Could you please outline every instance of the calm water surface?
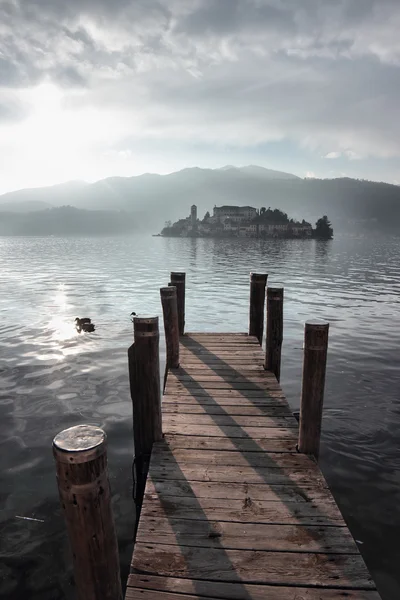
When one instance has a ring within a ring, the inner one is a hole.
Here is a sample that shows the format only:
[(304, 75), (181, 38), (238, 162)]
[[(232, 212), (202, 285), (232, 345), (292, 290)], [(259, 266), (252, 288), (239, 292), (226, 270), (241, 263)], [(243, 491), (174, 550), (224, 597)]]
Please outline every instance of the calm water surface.
[[(167, 283), (170, 269), (187, 271), (187, 298), (186, 321), (188, 330), (245, 331), (248, 323), (248, 275), (251, 270), (269, 273), (269, 283), (285, 285), (285, 324), (282, 384), (293, 410), (299, 406), (304, 320), (315, 317), (327, 319), (331, 324), (321, 458), (322, 469), (381, 592), (383, 600), (400, 599), (400, 397), (400, 242), (393, 239), (337, 239), (331, 242), (171, 239), (137, 237), (104, 239), (0, 238), (0, 553), (0, 597), (10, 599), (60, 600), (74, 598), (69, 552), (57, 492), (51, 446), (53, 435), (67, 427), (84, 422), (103, 426), (109, 438), (109, 468), (123, 572), (125, 579), (132, 549), (133, 509), (131, 494), (132, 429), (126, 351), (133, 338), (129, 313), (160, 315), (159, 288)], [(98, 327), (93, 335), (77, 335), (72, 324), (76, 316), (91, 316)], [(166, 355), (162, 339), (162, 361)]]

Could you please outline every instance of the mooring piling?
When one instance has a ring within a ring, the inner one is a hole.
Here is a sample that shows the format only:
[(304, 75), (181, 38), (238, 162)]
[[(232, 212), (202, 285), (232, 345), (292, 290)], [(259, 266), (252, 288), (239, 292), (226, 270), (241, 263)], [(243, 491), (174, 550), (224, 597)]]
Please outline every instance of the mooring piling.
[(329, 327), (329, 323), (322, 321), (307, 321), (305, 325), (303, 372), (300, 414), (298, 450), (303, 453), (312, 455), (318, 460), (320, 443), (326, 368)]
[(135, 500), (138, 507), (141, 505), (153, 443), (162, 439), (161, 402), (159, 355), (159, 328), (158, 317), (134, 317), (133, 321), (134, 327), (134, 344), (128, 349), (128, 355), (130, 386), (133, 410), (133, 423), (135, 458), (134, 462), (135, 484)]
[(281, 287), (267, 287), (267, 325), (266, 340), (265, 363), (264, 368), (274, 374), (278, 382), (280, 381), (281, 361), (281, 357), (283, 337), (283, 307), (284, 289)]
[(122, 600), (122, 593), (117, 540), (111, 506), (111, 495), (107, 471), (106, 433), (101, 429), (90, 425), (77, 425), (61, 432), (53, 439), (53, 453), (55, 458), (58, 488), (73, 557), (74, 573), (78, 600)]
[(249, 325), (249, 336), (256, 336), (260, 344), (262, 344), (264, 325), (265, 290), (268, 276), (268, 274), (250, 273), (250, 302)]
[(176, 286), (165, 287), (160, 288), (160, 294), (162, 306), (166, 346), (166, 362), (167, 368), (179, 368), (179, 326), (178, 317), (177, 294), (177, 290)]
[(177, 306), (178, 312), (179, 334), (180, 336), (184, 335), (185, 327), (185, 291), (186, 273), (182, 272), (170, 272), (170, 280), (171, 286), (175, 286), (177, 290)]

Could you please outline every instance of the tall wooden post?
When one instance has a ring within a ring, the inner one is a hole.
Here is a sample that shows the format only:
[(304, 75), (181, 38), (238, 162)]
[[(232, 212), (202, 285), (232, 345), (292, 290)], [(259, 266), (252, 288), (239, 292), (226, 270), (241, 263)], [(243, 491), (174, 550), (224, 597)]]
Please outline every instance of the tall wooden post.
[(283, 338), (283, 308), (284, 288), (267, 287), (267, 325), (266, 340), (265, 369), (272, 372), (276, 377), (278, 382), (280, 381), (281, 361), (281, 353)]
[(256, 336), (260, 344), (262, 344), (264, 325), (265, 290), (267, 282), (268, 275), (264, 274), (250, 273), (250, 305), (249, 328), (249, 335)]
[(171, 280), (171, 285), (177, 287), (177, 303), (178, 313), (179, 335), (184, 335), (185, 323), (185, 291), (186, 273), (182, 272), (171, 272), (170, 276)]
[(159, 352), (159, 330), (158, 317), (134, 317), (133, 321), (134, 327), (134, 343), (128, 351), (130, 386), (133, 409), (133, 422), (135, 457), (134, 463), (135, 489), (134, 495), (137, 506), (141, 506), (148, 469), (153, 442), (162, 440), (161, 400), (160, 383)]
[(107, 470), (106, 435), (102, 429), (88, 425), (79, 425), (62, 431), (53, 439), (53, 452), (56, 462), (57, 478), (60, 498), (63, 509), (73, 556), (74, 574), (77, 590), (77, 599), (82, 600), (122, 600), (118, 547), (111, 505), (111, 496)]
[(166, 359), (167, 368), (179, 368), (179, 326), (178, 319), (177, 296), (177, 288), (173, 286), (166, 287), (160, 288), (161, 304), (162, 302), (165, 336), (167, 361)]
[(328, 341), (329, 323), (322, 321), (308, 321), (305, 325), (304, 352), (302, 388), (300, 415), (298, 450), (303, 453), (311, 454), (318, 459), (319, 454), (325, 381)]

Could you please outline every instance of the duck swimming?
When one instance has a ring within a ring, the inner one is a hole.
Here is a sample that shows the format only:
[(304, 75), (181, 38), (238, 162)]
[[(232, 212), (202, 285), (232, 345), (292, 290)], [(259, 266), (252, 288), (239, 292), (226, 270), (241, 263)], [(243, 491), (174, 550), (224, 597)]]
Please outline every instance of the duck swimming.
[(95, 325), (92, 323), (90, 318), (76, 318), (75, 321), (75, 326), (79, 334), (83, 331), (86, 332), (94, 332), (95, 330)]

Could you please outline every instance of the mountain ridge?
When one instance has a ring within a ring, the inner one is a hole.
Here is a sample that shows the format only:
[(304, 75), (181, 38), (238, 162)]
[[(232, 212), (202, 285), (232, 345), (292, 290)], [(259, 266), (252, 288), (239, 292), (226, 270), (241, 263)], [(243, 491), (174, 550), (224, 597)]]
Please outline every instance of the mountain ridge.
[(281, 172), (282, 178), (270, 178), (271, 170), (253, 165), (231, 168), (227, 165), (221, 169), (205, 169), (194, 167), (163, 175), (149, 173), (131, 177), (110, 177), (93, 183), (73, 182), (41, 189), (16, 191), (0, 196), (0, 213), (13, 204), (14, 212), (18, 212), (18, 202), (24, 201), (23, 211), (27, 212), (30, 206), (28, 200), (40, 201), (56, 207), (70, 205), (83, 209), (125, 211), (133, 214), (136, 222), (144, 228), (154, 232), (161, 229), (166, 221), (175, 221), (188, 215), (192, 204), (196, 204), (200, 218), (215, 205), (227, 204), (277, 208), (286, 212), (294, 219), (305, 219), (312, 223), (326, 213), (333, 223), (335, 230), (349, 228), (374, 229), (398, 233), (400, 229), (400, 187), (395, 185), (348, 178), (326, 179), (303, 179)]

